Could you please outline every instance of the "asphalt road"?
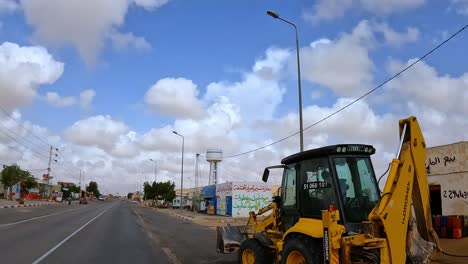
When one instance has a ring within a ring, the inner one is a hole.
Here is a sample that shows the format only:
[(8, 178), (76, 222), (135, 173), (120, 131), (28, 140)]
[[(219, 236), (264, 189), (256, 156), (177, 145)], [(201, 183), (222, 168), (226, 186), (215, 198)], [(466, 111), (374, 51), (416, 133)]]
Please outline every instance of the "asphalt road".
[(223, 255), (216, 253), (215, 246), (216, 238), (215, 230), (201, 226), (157, 212), (156, 210), (123, 200), (111, 200), (106, 202), (96, 201), (86, 205), (73, 204), (69, 205), (0, 209), (0, 263), (81, 263), (212, 263), (236, 263), (236, 257), (232, 255)]

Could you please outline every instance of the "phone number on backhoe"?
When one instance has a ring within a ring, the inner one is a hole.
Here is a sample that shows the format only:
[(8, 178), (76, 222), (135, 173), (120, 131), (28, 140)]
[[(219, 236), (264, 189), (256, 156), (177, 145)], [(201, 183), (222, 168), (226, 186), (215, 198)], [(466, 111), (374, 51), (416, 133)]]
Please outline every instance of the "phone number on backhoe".
[(454, 199), (458, 198), (459, 199), (468, 199), (468, 191), (454, 190), (444, 190), (444, 192), (443, 197), (445, 198)]

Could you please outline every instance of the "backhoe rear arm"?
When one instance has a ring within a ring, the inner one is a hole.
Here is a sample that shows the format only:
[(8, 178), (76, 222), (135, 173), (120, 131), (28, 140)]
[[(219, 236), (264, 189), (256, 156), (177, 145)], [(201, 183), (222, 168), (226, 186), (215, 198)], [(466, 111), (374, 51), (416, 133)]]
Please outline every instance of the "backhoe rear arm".
[(377, 235), (386, 237), (390, 254), (391, 263), (405, 263), (406, 257), (406, 252), (408, 228), (408, 224), (412, 217), (412, 207), (413, 205), (417, 229), (424, 240), (436, 243), (438, 249), (440, 248), (437, 236), (432, 227), (429, 196), (428, 182), (425, 168), (426, 150), (426, 145), (418, 123), (416, 118), (412, 116), (406, 119), (403, 119), (399, 121), (401, 143), (399, 152), (396, 158), (392, 160), (391, 166), (383, 192), (381, 200), (370, 214), (368, 219), (373, 222), (375, 227), (374, 230), (379, 230), (382, 225), (384, 229), (384, 234)]

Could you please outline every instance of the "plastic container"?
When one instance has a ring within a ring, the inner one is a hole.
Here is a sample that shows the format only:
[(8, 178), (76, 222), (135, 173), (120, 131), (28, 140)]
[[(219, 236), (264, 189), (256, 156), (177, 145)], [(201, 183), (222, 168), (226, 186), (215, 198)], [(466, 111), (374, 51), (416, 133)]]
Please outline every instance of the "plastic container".
[(436, 215), (435, 217), (434, 215), (434, 222), (433, 220), (434, 227), (440, 227), (441, 225), (440, 219), (440, 215)]
[(452, 229), (453, 228), (453, 224), (454, 216), (448, 216), (447, 219), (447, 225), (446, 225), (448, 230)]
[(452, 234), (452, 238), (455, 239), (461, 239), (462, 237), (462, 228), (453, 228)]
[(447, 238), (447, 228), (444, 226), (440, 228), (440, 237), (443, 238)]
[(208, 209), (208, 214), (210, 215), (214, 215), (215, 213), (214, 205), (210, 205)]
[(447, 216), (440, 216), (440, 227), (446, 227), (447, 225)]
[(454, 216), (452, 219), (452, 224), (453, 228), (462, 228), (463, 226), (463, 216)]

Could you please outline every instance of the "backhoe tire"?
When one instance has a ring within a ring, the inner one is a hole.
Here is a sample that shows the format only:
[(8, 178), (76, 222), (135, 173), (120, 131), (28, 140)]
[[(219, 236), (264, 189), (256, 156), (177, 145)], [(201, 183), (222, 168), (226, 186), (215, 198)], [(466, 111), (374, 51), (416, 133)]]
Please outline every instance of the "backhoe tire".
[(320, 243), (317, 243), (312, 240), (308, 238), (302, 237), (294, 237), (286, 240), (282, 251), (281, 260), (281, 264), (318, 264), (323, 263), (322, 258), (322, 247)]
[(264, 246), (256, 239), (248, 239), (241, 243), (239, 250), (239, 263), (246, 264), (272, 264), (275, 259), (275, 255), (274, 251), (270, 248)]

